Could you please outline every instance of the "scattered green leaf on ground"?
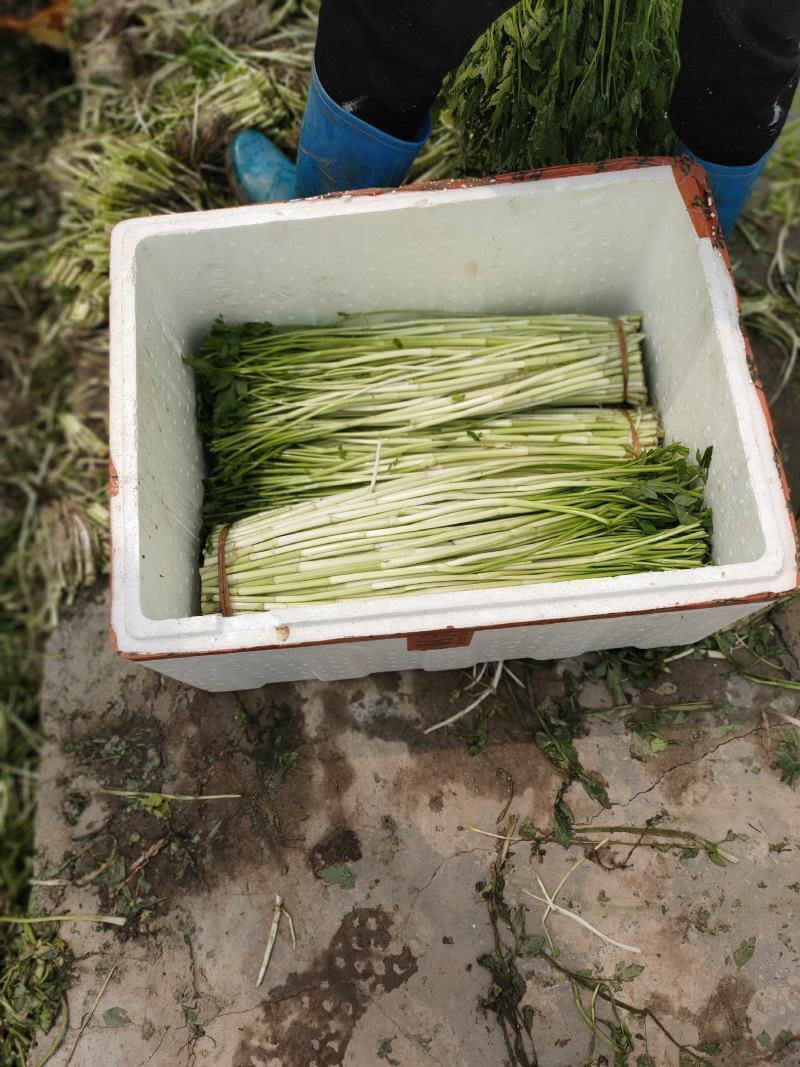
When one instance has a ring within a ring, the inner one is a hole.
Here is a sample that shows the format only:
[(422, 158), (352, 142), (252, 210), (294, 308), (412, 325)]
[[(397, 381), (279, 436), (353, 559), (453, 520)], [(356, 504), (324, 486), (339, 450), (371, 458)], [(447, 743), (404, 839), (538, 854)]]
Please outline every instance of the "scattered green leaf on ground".
[(130, 1025), (131, 1021), (130, 1017), (125, 1009), (121, 1007), (114, 1006), (109, 1008), (103, 1012), (103, 1022), (107, 1027), (116, 1028), (120, 1028)]
[(697, 1045), (698, 1051), (711, 1055), (719, 1055), (722, 1051), (722, 1047), (720, 1043), (715, 1041), (705, 1041)]
[(733, 955), (737, 968), (741, 969), (749, 962), (753, 955), (757, 940), (755, 936), (750, 938), (743, 940), (734, 952)]
[(338, 886), (346, 890), (350, 890), (354, 888), (356, 880), (355, 874), (351, 868), (343, 864), (335, 864), (330, 866), (324, 867), (315, 872), (316, 876), (327, 885), (332, 886)]
[(645, 966), (637, 964), (627, 964), (623, 962), (618, 962), (614, 971), (614, 977), (621, 982), (631, 982), (644, 971)]

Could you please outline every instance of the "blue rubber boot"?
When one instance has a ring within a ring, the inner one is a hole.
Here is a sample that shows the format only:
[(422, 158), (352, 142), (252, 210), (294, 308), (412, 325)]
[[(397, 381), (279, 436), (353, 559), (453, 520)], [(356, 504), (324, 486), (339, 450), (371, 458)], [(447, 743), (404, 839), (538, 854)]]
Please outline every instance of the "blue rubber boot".
[(226, 161), (229, 181), (240, 203), (261, 203), (288, 200), (294, 196), (295, 178), (295, 165), (265, 135), (254, 129), (246, 129), (236, 133), (229, 142)]
[(296, 167), (262, 134), (254, 130), (246, 130), (234, 135), (229, 145), (227, 158), (229, 175), (240, 201), (254, 203), (308, 197), (336, 191), (377, 187), (393, 187), (402, 183), (414, 159), (431, 134), (431, 119), (427, 116), (413, 141), (405, 141), (378, 130), (334, 102), (321, 85), (316, 70), (312, 69), (311, 85), (302, 126)]
[(432, 132), (430, 116), (426, 116), (413, 141), (404, 141), (377, 129), (335, 103), (321, 85), (316, 70), (312, 69), (311, 85), (300, 137), (296, 174), (295, 197), (307, 197), (329, 192), (377, 187), (394, 187), (401, 184), (416, 156)]
[(701, 158), (679, 142), (677, 148), (677, 154), (686, 154), (703, 166), (714, 198), (722, 231), (726, 239), (731, 236), (744, 203), (752, 187), (764, 168), (771, 154), (772, 148), (753, 164), (741, 166), (730, 166), (712, 163)]

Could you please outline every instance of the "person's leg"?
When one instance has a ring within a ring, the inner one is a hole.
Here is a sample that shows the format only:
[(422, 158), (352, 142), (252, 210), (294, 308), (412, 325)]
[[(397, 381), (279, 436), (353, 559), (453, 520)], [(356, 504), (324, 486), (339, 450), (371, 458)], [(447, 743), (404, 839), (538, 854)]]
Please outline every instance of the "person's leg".
[(315, 63), (322, 84), (334, 100), (370, 124), (401, 139), (411, 139), (430, 110), (446, 74), (458, 65), (477, 39), (501, 13), (513, 5), (513, 0), (322, 0)]
[(760, 173), (786, 119), (800, 76), (800, 2), (796, 0), (684, 0), (680, 29), (681, 68), (670, 109), (670, 120), (683, 146), (705, 166), (716, 199), (723, 231), (730, 234), (748, 191)]
[(314, 69), (300, 140), (296, 173), (287, 159), (258, 131), (244, 131), (233, 138), (228, 153), (229, 170), (240, 199), (252, 202), (308, 196), (336, 190), (400, 184), (430, 131), (429, 112), (445, 75), (458, 65), (481, 33), (511, 4), (513, 0), (322, 0)]

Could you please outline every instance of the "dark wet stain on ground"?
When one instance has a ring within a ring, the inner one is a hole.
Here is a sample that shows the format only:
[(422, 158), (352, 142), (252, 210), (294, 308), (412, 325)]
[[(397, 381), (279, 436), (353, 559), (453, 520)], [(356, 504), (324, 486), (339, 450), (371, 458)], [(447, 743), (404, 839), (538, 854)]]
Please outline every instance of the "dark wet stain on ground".
[(334, 827), (333, 831), (316, 844), (310, 851), (309, 860), (312, 869), (316, 872), (323, 868), (337, 864), (343, 864), (360, 860), (363, 854), (360, 841), (355, 831), (340, 823)]
[(398, 951), (391, 952), (391, 918), (381, 907), (355, 909), (346, 915), (327, 948), (318, 961), (305, 971), (291, 974), (285, 983), (273, 989), (261, 1009), (261, 1020), (245, 1032), (234, 1061), (235, 1067), (250, 1067), (264, 1055), (270, 1064), (282, 1067), (339, 1067), (343, 1062), (356, 1025), (373, 998), (398, 988), (417, 972), (417, 961), (407, 945)]
[(704, 1040), (715, 1040), (735, 1043), (739, 1047), (727, 1060), (729, 1067), (748, 1067), (756, 1061), (757, 1045), (747, 1037), (749, 1028), (747, 1013), (757, 988), (752, 980), (743, 974), (731, 974), (721, 978), (703, 1010), (697, 1016), (697, 1027)]

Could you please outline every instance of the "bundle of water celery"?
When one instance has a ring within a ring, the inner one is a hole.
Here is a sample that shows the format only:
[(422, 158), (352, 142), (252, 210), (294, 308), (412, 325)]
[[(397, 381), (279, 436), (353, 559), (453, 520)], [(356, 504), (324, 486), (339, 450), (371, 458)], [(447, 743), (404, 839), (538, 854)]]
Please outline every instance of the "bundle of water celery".
[(342, 316), (334, 325), (319, 327), (272, 327), (269, 323), (232, 326), (217, 321), (192, 363), (198, 376), (199, 424), (211, 455), (213, 472), (206, 488), (206, 520), (229, 518), (273, 502), (252, 488), (290, 446), (352, 431), (382, 441), (388, 449), (390, 439), (412, 433), (431, 450), (438, 449), (438, 427), (454, 428), (491, 415), (510, 415), (555, 405), (641, 404), (647, 397), (641, 354), (641, 317), (635, 314), (615, 319), (593, 316), (447, 316), (404, 318), (374, 315)]
[(219, 474), (209, 481), (213, 491), (219, 483), (220, 493), (214, 493), (208, 503), (224, 495), (224, 511), (209, 518), (222, 520), (227, 513), (242, 517), (264, 507), (287, 504), (304, 497), (312, 497), (425, 471), (435, 474), (451, 466), (474, 463), (487, 472), (505, 466), (510, 459), (526, 458), (527, 466), (538, 471), (577, 470), (601, 466), (659, 443), (659, 423), (653, 409), (576, 408), (572, 409), (545, 409), (507, 417), (478, 419), (431, 430), (411, 431), (380, 435), (363, 430), (343, 431), (291, 446), (253, 471), (243, 485), (223, 481)]
[(708, 557), (710, 514), (702, 501), (708, 454), (691, 463), (681, 445), (658, 449), (659, 423), (646, 401), (640, 316), (411, 316), (358, 315), (321, 327), (230, 326), (217, 322), (193, 362), (198, 378), (198, 414), (212, 463), (204, 502), (209, 534), (201, 575), (203, 611), (226, 613), (375, 595), (476, 588), (702, 565)]

